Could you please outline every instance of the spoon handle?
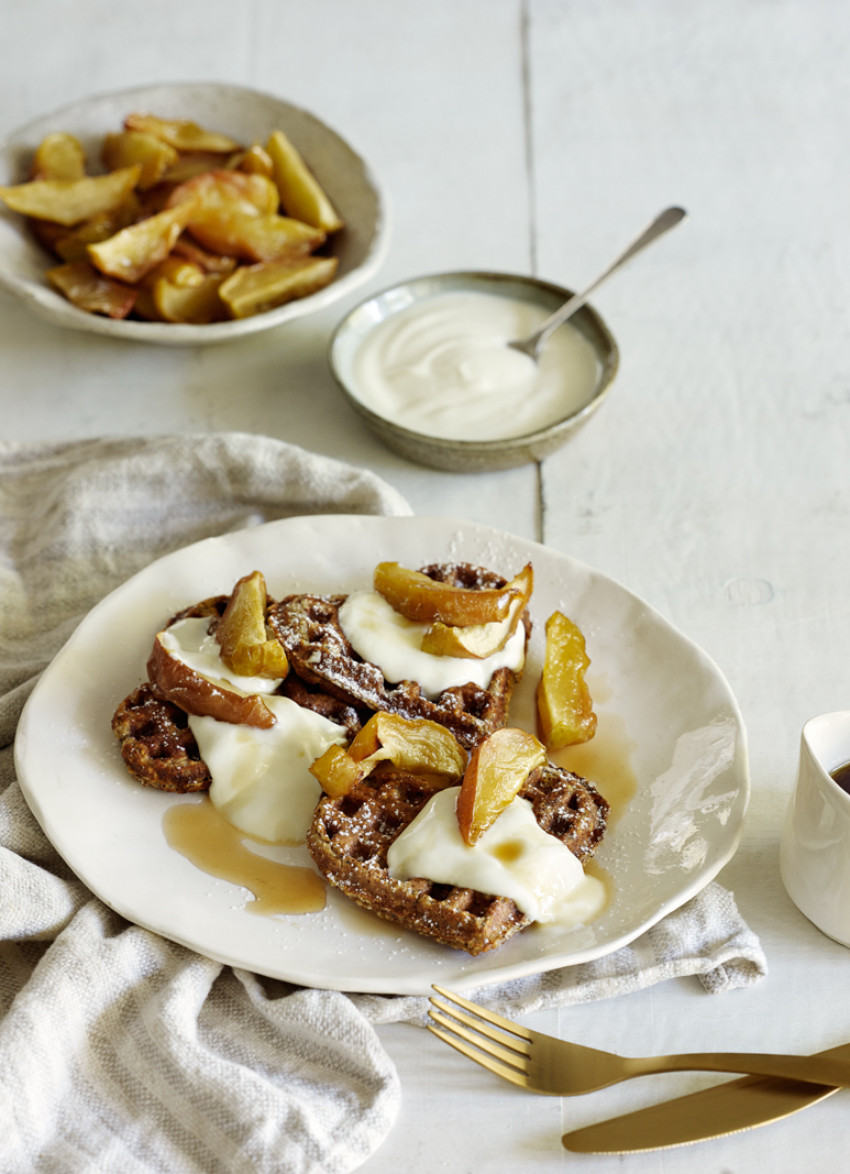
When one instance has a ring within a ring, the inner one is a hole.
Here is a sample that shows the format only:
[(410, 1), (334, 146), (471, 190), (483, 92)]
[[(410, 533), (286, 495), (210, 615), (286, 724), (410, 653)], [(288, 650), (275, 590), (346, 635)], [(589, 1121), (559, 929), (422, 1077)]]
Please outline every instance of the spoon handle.
[(659, 214), (607, 268), (582, 292), (575, 295), (543, 322), (532, 340), (537, 353), (550, 334), (580, 308), (600, 285), (641, 251), (685, 218), (686, 214), (684, 209), (674, 206), (667, 209)]

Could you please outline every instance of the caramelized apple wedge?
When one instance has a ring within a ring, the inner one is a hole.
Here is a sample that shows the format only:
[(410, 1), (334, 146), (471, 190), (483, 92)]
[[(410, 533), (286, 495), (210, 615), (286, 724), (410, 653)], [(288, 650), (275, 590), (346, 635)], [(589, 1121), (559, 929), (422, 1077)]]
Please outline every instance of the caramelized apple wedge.
[(583, 634), (576, 624), (561, 612), (555, 612), (548, 619), (546, 625), (546, 646), (544, 664), (536, 695), (538, 717), (541, 734), (549, 750), (558, 750), (570, 745), (586, 742), (595, 734), (597, 722), (592, 699), (584, 676), (590, 663)]
[(158, 182), (166, 172), (178, 159), (178, 152), (171, 146), (162, 140), (145, 132), (130, 130), (114, 133), (109, 133), (105, 136), (101, 151), (101, 158), (104, 165), (110, 171), (123, 167), (137, 164), (142, 168), (138, 184), (140, 190), (146, 190)]
[(52, 286), (65, 296), (73, 304), (83, 311), (102, 315), (118, 320), (125, 318), (133, 308), (137, 298), (137, 290), (104, 276), (92, 267), (86, 260), (80, 259), (47, 269), (46, 275)]
[(368, 772), (362, 763), (356, 762), (345, 748), (337, 744), (332, 744), (321, 756), (312, 763), (308, 769), (317, 780), (325, 793), (333, 798), (338, 798), (349, 793), (353, 786), (364, 778)]
[(157, 303), (156, 292), (160, 282), (167, 282), (172, 287), (178, 287), (181, 291), (198, 286), (203, 280), (205, 275), (199, 266), (188, 259), (172, 251), (166, 258), (153, 267), (135, 286), (138, 292), (134, 313), (146, 320), (157, 321), (166, 320)]
[(349, 750), (351, 758), (370, 769), (380, 761), (389, 760), (399, 768), (452, 781), (461, 778), (467, 762), (467, 755), (454, 736), (446, 727), (427, 719), (407, 719), (395, 714), (381, 711), (371, 717), (351, 742)]
[(206, 273), (229, 274), (237, 266), (234, 258), (220, 255), (206, 250), (184, 233), (177, 240), (171, 253), (190, 261)]
[(156, 637), (147, 665), (149, 679), (162, 695), (188, 713), (200, 716), (210, 716), (227, 723), (269, 728), (275, 724), (276, 718), (259, 695), (246, 693), (210, 679), (197, 672), (167, 650), (162, 641), (164, 633), (160, 632)]
[(222, 283), (219, 293), (233, 318), (240, 319), (264, 312), (293, 300), (306, 297), (329, 285), (336, 274), (339, 259), (335, 257), (317, 257), (295, 258), (284, 256), (271, 261), (239, 267)]
[(237, 582), (215, 632), (222, 660), (234, 673), (247, 676), (257, 676), (273, 679), (286, 677), (289, 667), (283, 646), (275, 639), (268, 640), (266, 622), (268, 597), (265, 580), (261, 572), (254, 571)]
[(352, 786), (366, 777), (381, 762), (387, 761), (399, 768), (413, 773), (436, 790), (452, 784), (462, 776), (467, 760), (466, 753), (447, 728), (426, 719), (408, 719), (386, 712), (378, 712), (372, 716), (354, 738), (347, 750), (337, 745), (332, 746), (308, 768), (327, 794), (337, 797), (348, 793)]
[(142, 214), (141, 206), (134, 190), (115, 208), (97, 215), (69, 229), (63, 229), (53, 245), (53, 249), (64, 261), (88, 260), (87, 245), (101, 242), (138, 220)]
[(81, 179), (85, 176), (85, 154), (80, 141), (74, 136), (65, 132), (52, 132), (43, 139), (36, 150), (33, 161), (30, 178), (34, 180), (62, 180), (69, 181)]
[(0, 198), (12, 210), (27, 216), (50, 221), (69, 227), (119, 206), (137, 184), (141, 170), (138, 164), (102, 175), (65, 180), (53, 179), (37, 180), (0, 188)]
[(261, 174), (273, 180), (274, 174), (274, 166), (271, 157), (262, 145), (255, 142), (231, 160), (231, 166), (240, 171), (255, 174)]
[(270, 214), (277, 212), (279, 205), (277, 189), (271, 179), (261, 174), (219, 169), (206, 171), (178, 185), (168, 197), (167, 206), (172, 207), (188, 202), (193, 203), (198, 214), (241, 212), (251, 215)]
[(458, 825), (463, 840), (470, 845), (475, 844), (515, 797), (532, 771), (546, 764), (547, 758), (546, 751), (536, 737), (520, 729), (508, 727), (497, 730), (474, 748), (465, 771), (457, 804)]
[(194, 214), (188, 224), (188, 230), (204, 248), (220, 254), (252, 263), (265, 263), (281, 259), (295, 260), (306, 257), (324, 242), (323, 233), (299, 221), (273, 214), (246, 213), (242, 211), (202, 210)]
[(281, 204), (287, 214), (327, 233), (333, 233), (342, 228), (344, 223), (325, 192), (295, 146), (281, 130), (274, 130), (266, 143), (266, 150), (271, 159)]
[(104, 241), (88, 246), (87, 251), (89, 259), (99, 270), (107, 275), (132, 284), (142, 279), (147, 273), (168, 256), (175, 242), (188, 223), (192, 213), (192, 204), (186, 204), (158, 213), (121, 230)]
[(457, 586), (435, 581), (421, 572), (407, 569), (394, 562), (381, 562), (376, 568), (374, 574), (374, 587), (400, 614), (413, 621), (431, 623), (439, 621), (446, 625), (463, 627), (490, 623), (506, 619), (516, 592), (510, 585), (500, 588), (477, 589)]
[(432, 655), (484, 659), (501, 650), (514, 633), (533, 592), (533, 570), (530, 562), (505, 588), (516, 592), (505, 620), (463, 627), (449, 625), (437, 620), (425, 633), (421, 643), (422, 650)]
[(164, 119), (147, 113), (132, 113), (124, 119), (124, 129), (145, 133), (160, 139), (176, 150), (182, 152), (204, 151), (219, 154), (226, 154), (240, 149), (240, 144), (228, 136), (217, 132), (208, 131), (193, 121)]
[(153, 290), (153, 301), (158, 319), (167, 322), (201, 325), (225, 319), (227, 314), (218, 291), (227, 274), (200, 274), (200, 280), (190, 285), (182, 285), (163, 276), (155, 282)]

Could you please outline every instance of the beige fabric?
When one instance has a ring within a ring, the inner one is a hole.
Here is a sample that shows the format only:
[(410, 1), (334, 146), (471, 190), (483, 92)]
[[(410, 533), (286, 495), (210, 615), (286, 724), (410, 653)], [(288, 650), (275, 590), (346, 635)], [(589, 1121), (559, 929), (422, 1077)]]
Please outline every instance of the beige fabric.
[(406, 502), (378, 477), (271, 439), (238, 434), (82, 442), (60, 446), (0, 446), (0, 995), (0, 1166), (5, 1174), (240, 1174), (341, 1172), (355, 1169), (384, 1140), (400, 1103), (397, 1075), (370, 1025), (343, 994), (300, 989), (272, 998), (254, 975), (231, 970), (126, 922), (93, 898), (56, 855), (26, 805), (14, 777), (12, 744), (18, 715), (36, 677), (92, 604), (152, 559), (203, 537), (291, 515), (327, 512), (408, 514)]

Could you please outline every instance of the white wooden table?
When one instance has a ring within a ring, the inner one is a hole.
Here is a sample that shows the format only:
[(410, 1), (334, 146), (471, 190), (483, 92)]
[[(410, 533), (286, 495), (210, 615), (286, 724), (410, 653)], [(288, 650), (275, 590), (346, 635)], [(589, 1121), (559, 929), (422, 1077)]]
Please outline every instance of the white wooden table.
[[(462, 517), (535, 538), (593, 565), (646, 599), (716, 659), (737, 694), (749, 732), (753, 798), (740, 851), (720, 876), (767, 950), (770, 976), (752, 990), (711, 998), (691, 979), (594, 1006), (536, 1015), (534, 1025), (584, 1042), (636, 1054), (717, 1047), (810, 1052), (850, 1038), (850, 1015), (844, 1013), (850, 954), (812, 928), (786, 897), (778, 872), (778, 835), (795, 771), (800, 727), (812, 714), (848, 706), (845, 661), (850, 634), (846, 581), (850, 552), (850, 12), (843, 0), (645, 0), (433, 0), (423, 5), (377, 0), (258, 0), (242, 7), (219, 0), (79, 0), (74, 4), (1, 5), (0, 134), (85, 94), (159, 81), (222, 80), (268, 90), (318, 113), (366, 155), (391, 196), (394, 232), (387, 261), (370, 289), (412, 275), (464, 267), (533, 272), (575, 288), (587, 282), (652, 214), (671, 202), (685, 205), (691, 218), (594, 299), (622, 347), (621, 370), (609, 402), (589, 426), (543, 465), (475, 477), (431, 472), (389, 454), (340, 401), (325, 363), (328, 335), (353, 299), (305, 321), (223, 347), (161, 349), (89, 337), (44, 324), (4, 293), (0, 297), (0, 431), (9, 440), (50, 440), (97, 435), (235, 429), (266, 433), (375, 470), (402, 491), (417, 513)], [(780, 1125), (668, 1153), (604, 1158), (567, 1156), (558, 1140), (564, 1130), (709, 1083), (700, 1076), (657, 1077), (570, 1101), (524, 1095), (464, 1062), (420, 1029), (398, 1026), (379, 1030), (400, 1071), (405, 1103), (387, 1144), (362, 1168), (372, 1174), (411, 1170), (505, 1174), (518, 1170), (693, 1171), (845, 1169), (850, 1098), (846, 1092)]]

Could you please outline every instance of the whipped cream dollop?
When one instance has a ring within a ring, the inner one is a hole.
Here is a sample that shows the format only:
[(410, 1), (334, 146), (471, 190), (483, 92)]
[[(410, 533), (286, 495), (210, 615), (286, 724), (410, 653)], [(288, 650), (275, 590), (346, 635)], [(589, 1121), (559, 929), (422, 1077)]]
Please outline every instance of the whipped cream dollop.
[(608, 897), (603, 882), (585, 873), (580, 862), (562, 842), (539, 827), (530, 802), (517, 796), (472, 847), (463, 840), (458, 825), (456, 807), (460, 787), (450, 787), (436, 793), (388, 849), (389, 874), (399, 881), (422, 876), (436, 882), (474, 889), (484, 893), (511, 898), (522, 912), (539, 924), (582, 925), (599, 915)]
[(380, 668), (386, 680), (392, 683), (408, 680), (418, 681), (425, 696), (431, 698), (438, 696), (443, 690), (470, 682), (485, 689), (497, 668), (506, 667), (518, 672), (524, 664), (525, 650), (525, 629), (521, 622), (501, 650), (483, 659), (441, 656), (421, 651), (421, 642), (429, 624), (412, 621), (403, 616), (379, 593), (371, 591), (351, 593), (339, 610), (340, 626), (356, 652), (364, 659)]
[(458, 291), (435, 295), (388, 316), (367, 335), (354, 356), (353, 371), (356, 395), (366, 407), (395, 423), (428, 436), (460, 440), (495, 440), (521, 436), (548, 426), (581, 409), (594, 397), (601, 367), (594, 347), (575, 325), (567, 321), (551, 335), (538, 361), (509, 347), (507, 342), (532, 335), (549, 313), (517, 298), (488, 293)]

